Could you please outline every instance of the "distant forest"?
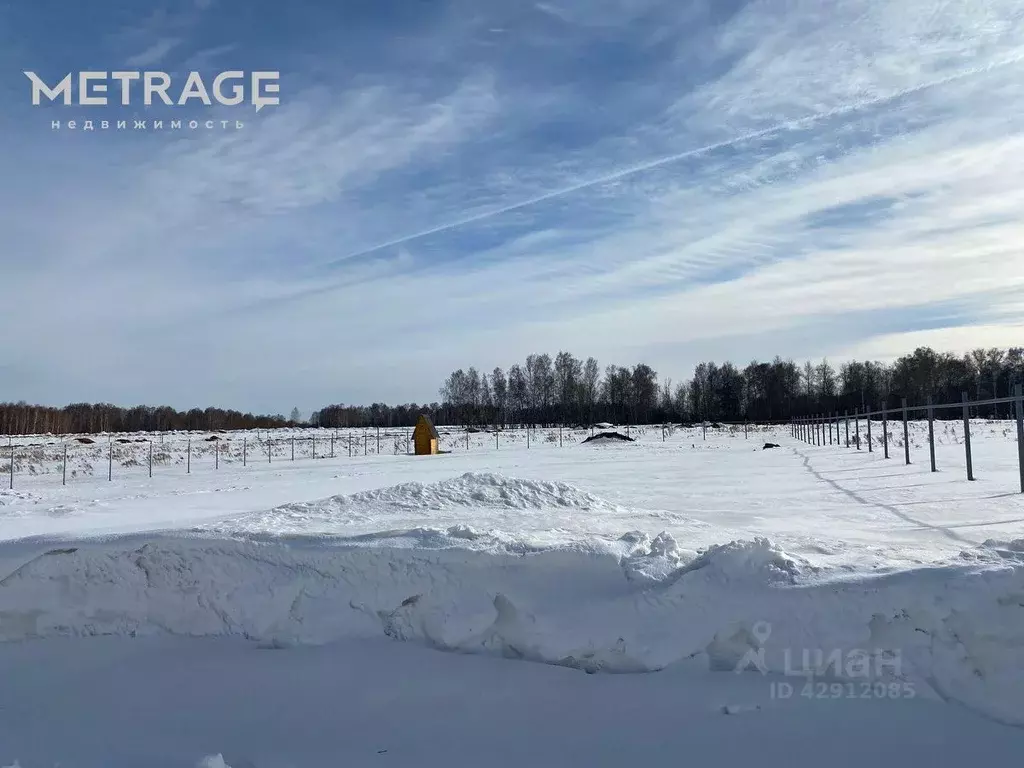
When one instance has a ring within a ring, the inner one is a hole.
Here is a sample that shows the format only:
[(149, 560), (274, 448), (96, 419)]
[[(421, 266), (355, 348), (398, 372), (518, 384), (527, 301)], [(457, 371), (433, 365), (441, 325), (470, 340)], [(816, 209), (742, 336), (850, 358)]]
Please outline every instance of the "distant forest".
[[(674, 384), (671, 379), (661, 380), (649, 365), (601, 367), (594, 357), (582, 360), (567, 352), (529, 355), (524, 363), (483, 373), (473, 367), (453, 371), (439, 390), (440, 401), (427, 404), (353, 406), (333, 405), (312, 414), (311, 423), (329, 427), (411, 425), (420, 412), (429, 412), (436, 424), (461, 426), (587, 424), (604, 421), (620, 424), (713, 421), (784, 421), (790, 418), (846, 410), (897, 407), (905, 396), (909, 405), (924, 405), (930, 395), (936, 403), (959, 402), (964, 391), (973, 399), (1009, 396), (1015, 384), (1024, 382), (1024, 348), (977, 349), (963, 357), (923, 347), (891, 363), (849, 361), (836, 368), (826, 360), (801, 364), (776, 357), (772, 362), (752, 362), (742, 369), (731, 363), (701, 362), (690, 380)], [(1008, 405), (973, 408), (977, 417), (1009, 415)]]
[[(582, 360), (567, 352), (529, 355), (524, 363), (483, 373), (472, 367), (454, 371), (439, 388), (439, 401), (419, 404), (330, 405), (313, 413), (306, 424), (322, 427), (412, 427), (420, 413), (428, 413), (438, 426), (588, 425), (602, 420), (620, 424), (713, 421), (781, 421), (814, 414), (898, 406), (904, 396), (910, 405), (923, 405), (930, 395), (936, 403), (958, 402), (965, 390), (972, 399), (1009, 396), (1017, 383), (1024, 383), (1024, 347), (979, 349), (960, 356), (923, 347), (891, 363), (849, 361), (837, 367), (825, 360), (801, 364), (776, 357), (772, 362), (752, 362), (742, 369), (731, 363), (701, 362), (690, 380), (675, 384), (646, 365), (601, 367), (593, 357)], [(166, 406), (124, 408), (107, 404), (73, 404), (60, 409), (23, 403), (0, 403), (0, 434), (127, 432), (136, 431), (264, 429), (298, 425), (300, 415), (258, 415), (214, 408), (179, 411)], [(1010, 416), (1010, 407), (1006, 405), (973, 408), (975, 417)]]
[(108, 404), (78, 403), (59, 408), (20, 403), (0, 403), (0, 434), (8, 435), (31, 434), (78, 434), (82, 433), (160, 431), (264, 429), (287, 426), (292, 422), (283, 416), (261, 416), (216, 408), (198, 409), (179, 411), (167, 406), (156, 407), (140, 406), (126, 408)]

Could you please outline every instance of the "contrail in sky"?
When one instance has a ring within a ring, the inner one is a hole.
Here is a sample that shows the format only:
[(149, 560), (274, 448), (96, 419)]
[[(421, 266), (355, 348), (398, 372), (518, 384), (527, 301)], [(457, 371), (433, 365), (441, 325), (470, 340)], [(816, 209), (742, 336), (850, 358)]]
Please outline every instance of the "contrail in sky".
[(865, 108), (880, 105), (906, 96), (961, 80), (1024, 61), (1024, 53), (984, 65), (962, 70), (951, 75), (897, 91), (887, 95), (859, 101), (797, 119), (781, 122), (766, 128), (700, 147), (665, 156), (621, 169), (534, 197), (420, 231), (350, 253), (334, 261), (335, 264), (419, 239), (448, 231), (522, 209), (593, 187), (616, 181), (642, 172), (659, 168), (679, 161), (767, 136), (781, 131), (800, 129), (819, 121), (852, 113)]

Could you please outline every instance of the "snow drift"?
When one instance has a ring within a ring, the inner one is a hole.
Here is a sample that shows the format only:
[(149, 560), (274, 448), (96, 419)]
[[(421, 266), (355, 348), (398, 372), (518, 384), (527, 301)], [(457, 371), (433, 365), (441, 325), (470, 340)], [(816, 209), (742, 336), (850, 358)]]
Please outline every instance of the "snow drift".
[(789, 674), (792, 654), (808, 650), (844, 654), (863, 651), (890, 662), (879, 666), (882, 678), (913, 683), (919, 695), (954, 700), (1005, 722), (1024, 723), (1024, 555), (982, 547), (964, 554), (962, 563), (874, 577), (842, 580), (820, 572), (765, 539), (732, 542), (694, 553), (681, 550), (671, 537), (630, 533), (604, 551), (581, 546), (516, 555), (457, 549), (429, 550), (350, 546), (318, 539), (266, 542), (169, 537), (89, 543), (41, 554), (0, 580), (0, 642), (55, 636), (124, 635), (239, 635), (276, 649), (295, 644), (321, 644), (348, 637), (383, 636), (451, 652), (492, 654), (598, 672), (652, 672), (676, 663), (697, 663), (732, 671), (753, 650), (763, 662), (762, 673)]
[[(446, 537), (453, 536), (460, 547), (468, 540), (477, 540), (481, 548), (494, 548), (520, 551), (531, 548), (522, 535), (531, 528), (532, 519), (541, 530), (550, 528), (552, 521), (598, 518), (605, 514), (621, 512), (622, 508), (600, 497), (563, 482), (525, 479), (484, 472), (467, 472), (460, 476), (432, 483), (408, 482), (388, 487), (305, 502), (284, 504), (273, 509), (244, 514), (230, 519), (198, 526), (197, 532), (250, 536), (262, 534), (276, 535), (284, 533), (344, 535), (353, 540), (356, 531), (368, 542), (398, 546), (446, 546)], [(490, 529), (485, 536), (463, 524), (466, 517), (487, 521)], [(408, 528), (393, 530), (380, 530), (381, 521), (399, 522)]]

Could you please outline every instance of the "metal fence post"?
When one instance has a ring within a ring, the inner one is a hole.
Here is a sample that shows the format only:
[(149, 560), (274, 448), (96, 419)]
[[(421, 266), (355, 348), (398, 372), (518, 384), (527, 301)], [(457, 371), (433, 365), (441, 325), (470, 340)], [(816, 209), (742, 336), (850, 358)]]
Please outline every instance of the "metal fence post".
[(330, 438), (330, 456), (332, 459), (335, 458), (335, 435), (332, 434)]
[[(380, 428), (378, 425), (376, 428), (376, 454), (379, 455), (380, 453)], [(467, 450), (468, 448), (468, 431), (467, 433)]]
[(849, 415), (848, 411), (844, 411), (845, 440), (845, 444), (846, 448), (850, 447)]
[(295, 438), (291, 437), (290, 441), (291, 445), (291, 460), (294, 461), (295, 459)]
[(112, 481), (112, 442), (108, 442), (108, 481)]
[(832, 433), (833, 423), (830, 415), (827, 418), (828, 434), (829, 446), (833, 445)]
[(367, 445), (369, 444), (367, 442), (368, 438), (367, 434), (364, 430), (364, 456), (368, 455)]
[(13, 490), (14, 474), (15, 450), (13, 442), (9, 442), (10, 452), (10, 473), (9, 488)]
[(910, 457), (909, 434), (907, 407), (907, 402), (905, 397), (901, 400), (902, 406), (903, 432), (904, 436), (905, 458), (906, 465), (911, 464)]
[(867, 438), (868, 451), (869, 453), (873, 452), (872, 436), (871, 427), (871, 416), (870, 412), (865, 415)]
[(889, 459), (888, 427), (887, 409), (883, 404), (882, 411), (883, 437), (884, 458)]
[(62, 485), (66, 485), (67, 454), (67, 445), (65, 444), (63, 448), (62, 474)]
[(1021, 492), (1024, 493), (1024, 387), (1018, 383), (1015, 387), (1015, 409), (1017, 433), (1017, 442), (1020, 480)]
[(268, 464), (272, 463), (272, 447), (273, 447), (271, 439), (268, 434), (267, 446), (268, 444)]
[(927, 401), (928, 435), (929, 444), (930, 464), (932, 472), (937, 472), (935, 454), (934, 427), (934, 411), (932, 398), (929, 394)]
[(859, 409), (855, 409), (854, 413), (855, 417), (855, 442), (857, 450), (861, 450), (861, 446), (859, 428), (860, 413)]
[(191, 448), (191, 439), (189, 437), (187, 447), (187, 474), (190, 474), (190, 470)]
[(219, 469), (219, 441), (215, 443), (215, 469)]
[(964, 427), (965, 453), (967, 475), (969, 482), (974, 480), (972, 455), (970, 437), (969, 414), (968, 396), (966, 390), (962, 394), (962, 411)]
[(317, 458), (316, 453), (316, 439), (314, 435), (311, 439), (312, 441), (312, 458), (315, 459)]
[(247, 438), (243, 438), (243, 467), (247, 466)]
[(153, 450), (153, 443), (151, 439), (149, 442), (149, 450), (148, 469), (149, 477), (152, 477)]

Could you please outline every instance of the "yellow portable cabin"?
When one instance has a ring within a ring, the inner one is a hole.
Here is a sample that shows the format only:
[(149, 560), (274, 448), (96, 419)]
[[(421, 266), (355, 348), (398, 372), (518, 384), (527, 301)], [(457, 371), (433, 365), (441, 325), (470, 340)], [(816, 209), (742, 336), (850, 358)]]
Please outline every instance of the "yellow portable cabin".
[(434, 455), (439, 453), (439, 437), (436, 429), (430, 420), (425, 414), (421, 414), (419, 418), (413, 433), (414, 451), (415, 455)]

